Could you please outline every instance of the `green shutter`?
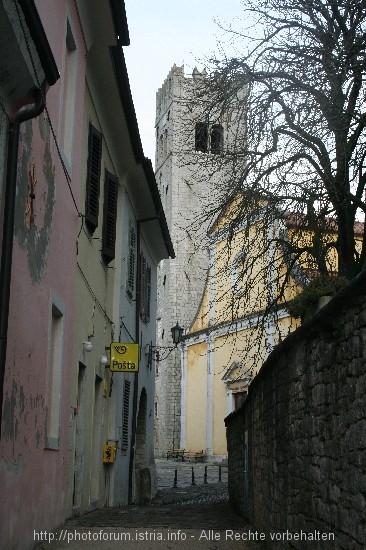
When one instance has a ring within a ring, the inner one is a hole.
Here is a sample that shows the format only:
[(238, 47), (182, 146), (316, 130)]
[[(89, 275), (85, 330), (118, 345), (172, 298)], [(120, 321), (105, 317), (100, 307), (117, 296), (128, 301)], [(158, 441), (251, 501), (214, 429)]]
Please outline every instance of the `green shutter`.
[(104, 197), (103, 219), (102, 240), (102, 257), (106, 264), (110, 263), (115, 257), (116, 224), (117, 216), (118, 181), (116, 177), (107, 171), (105, 174)]
[(89, 230), (93, 233), (98, 225), (99, 204), (100, 184), (101, 159), (102, 155), (102, 134), (90, 123), (89, 128), (88, 159), (86, 189), (85, 222)]

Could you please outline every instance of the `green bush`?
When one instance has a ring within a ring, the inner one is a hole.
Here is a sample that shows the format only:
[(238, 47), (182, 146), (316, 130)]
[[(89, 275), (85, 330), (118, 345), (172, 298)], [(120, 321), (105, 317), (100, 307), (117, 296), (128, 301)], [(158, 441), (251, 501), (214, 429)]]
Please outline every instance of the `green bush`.
[(295, 318), (302, 318), (307, 310), (312, 306), (323, 296), (332, 296), (347, 285), (349, 281), (345, 277), (329, 276), (321, 276), (314, 279), (304, 288), (304, 290), (291, 301), (288, 306), (288, 310), (290, 315)]

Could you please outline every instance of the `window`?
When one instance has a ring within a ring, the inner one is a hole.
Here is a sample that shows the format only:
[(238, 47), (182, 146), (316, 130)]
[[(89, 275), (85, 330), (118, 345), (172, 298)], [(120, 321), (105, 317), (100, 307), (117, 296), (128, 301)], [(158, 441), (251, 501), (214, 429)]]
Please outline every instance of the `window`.
[(60, 442), (60, 425), (62, 380), (63, 346), (64, 321), (62, 307), (53, 302), (51, 313), (51, 323), (49, 364), (47, 386), (47, 420), (46, 447), (48, 449), (58, 450)]
[(163, 155), (163, 134), (161, 134), (159, 138), (158, 153), (158, 154), (160, 161), (162, 161)]
[(147, 262), (146, 258), (141, 255), (141, 282), (140, 315), (142, 320), (147, 324), (150, 320), (150, 313), (151, 291), (151, 269)]
[(101, 159), (102, 155), (102, 134), (90, 123), (89, 128), (88, 159), (86, 189), (85, 222), (89, 230), (93, 233), (98, 225), (99, 204), (100, 184)]
[(243, 392), (238, 392), (233, 394), (234, 402), (234, 410), (241, 408), (245, 401), (247, 396), (247, 392), (245, 391)]
[(129, 439), (129, 410), (130, 400), (131, 386), (131, 382), (125, 379), (124, 384), (123, 398), (122, 419), (122, 426), (121, 445), (121, 449), (125, 451), (128, 447)]
[(214, 154), (221, 154), (223, 151), (223, 128), (220, 124), (216, 124), (212, 126), (211, 133), (211, 140), (210, 144), (211, 148), (211, 153)]
[(232, 291), (239, 296), (244, 294), (245, 286), (245, 277), (247, 273), (246, 254), (244, 251), (239, 251), (235, 256), (232, 262), (231, 269), (231, 283)]
[(118, 179), (106, 170), (105, 176), (104, 193), (103, 223), (102, 236), (102, 257), (106, 264), (109, 264), (115, 257), (116, 224), (117, 214), (118, 181)]
[(207, 152), (208, 144), (208, 126), (206, 123), (202, 122), (198, 122), (197, 124), (196, 122), (195, 133), (195, 150), (199, 152)]
[(74, 121), (75, 117), (76, 89), (77, 67), (77, 55), (76, 44), (69, 21), (67, 21), (67, 28), (64, 67), (64, 81), (63, 100), (64, 106), (63, 129), (63, 147), (67, 160), (71, 163), (72, 158), (73, 144)]
[(163, 143), (163, 158), (164, 160), (167, 156), (168, 148), (168, 132), (166, 128), (164, 132)]
[(136, 248), (136, 231), (130, 219), (129, 226), (129, 240), (128, 247), (129, 251), (127, 269), (127, 292), (132, 296), (134, 290), (135, 284), (134, 285), (135, 277), (135, 270)]

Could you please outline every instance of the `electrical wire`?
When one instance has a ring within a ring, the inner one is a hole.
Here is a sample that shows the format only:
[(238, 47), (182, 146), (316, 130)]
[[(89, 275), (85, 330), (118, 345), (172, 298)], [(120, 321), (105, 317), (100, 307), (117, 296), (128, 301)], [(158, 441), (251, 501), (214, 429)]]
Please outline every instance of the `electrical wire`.
[(87, 287), (95, 301), (96, 305), (97, 304), (104, 315), (106, 320), (108, 321), (111, 326), (114, 326), (114, 323), (107, 313), (106, 310), (98, 299), (97, 296), (93, 290), (92, 287), (83, 271), (79, 263), (77, 261), (77, 266), (84, 281)]
[(68, 188), (73, 202), (76, 210), (79, 217), (82, 217), (83, 215), (79, 210), (71, 185), (71, 179), (62, 156), (60, 148), (52, 122), (47, 106), (46, 102), (46, 98), (44, 97), (40, 80), (35, 64), (32, 52), (30, 47), (28, 38), (26, 33), (24, 24), (17, 1), (15, 0), (14, 1), (15, 6), (26, 45), (38, 87), (41, 91), (41, 93), (45, 102), (45, 111), (47, 116), (47, 120), (49, 124), (51, 131), (58, 155), (65, 177)]

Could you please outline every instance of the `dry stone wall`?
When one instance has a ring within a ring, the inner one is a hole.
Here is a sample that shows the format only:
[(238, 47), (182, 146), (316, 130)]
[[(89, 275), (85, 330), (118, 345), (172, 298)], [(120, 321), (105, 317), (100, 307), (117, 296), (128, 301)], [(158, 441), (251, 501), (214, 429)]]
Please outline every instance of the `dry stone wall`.
[(366, 548), (366, 285), (366, 273), (364, 273), (340, 293), (311, 320), (304, 324), (274, 350), (251, 385), (245, 405), (226, 418), (229, 459), (229, 493), (232, 506), (250, 519), (259, 531), (265, 533), (267, 541), (278, 540), (273, 547), (356, 549)]

